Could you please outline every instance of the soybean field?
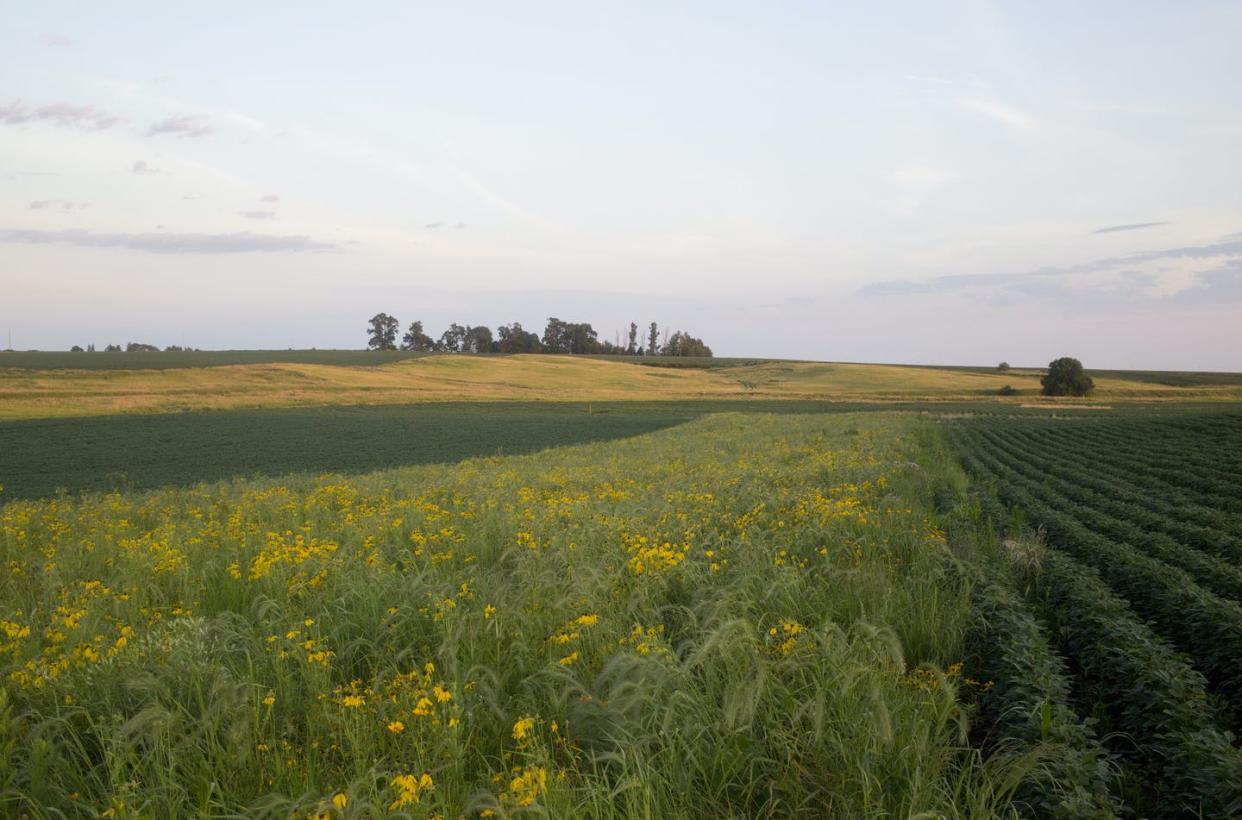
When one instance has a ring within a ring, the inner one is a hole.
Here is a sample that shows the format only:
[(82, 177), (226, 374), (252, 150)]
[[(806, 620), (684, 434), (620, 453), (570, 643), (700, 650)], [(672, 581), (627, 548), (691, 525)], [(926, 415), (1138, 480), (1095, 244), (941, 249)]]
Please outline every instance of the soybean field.
[(974, 485), (969, 517), (998, 531), (992, 561), (981, 562), (973, 598), (971, 671), (991, 684), (980, 700), (986, 746), (1054, 748), (1042, 784), (1028, 784), (1026, 797), (1035, 815), (1095, 816), (1104, 813), (1168, 816), (1237, 816), (1242, 810), (1242, 755), (1236, 737), (1242, 725), (1242, 414), (1232, 411), (1092, 419), (969, 419), (948, 428)]

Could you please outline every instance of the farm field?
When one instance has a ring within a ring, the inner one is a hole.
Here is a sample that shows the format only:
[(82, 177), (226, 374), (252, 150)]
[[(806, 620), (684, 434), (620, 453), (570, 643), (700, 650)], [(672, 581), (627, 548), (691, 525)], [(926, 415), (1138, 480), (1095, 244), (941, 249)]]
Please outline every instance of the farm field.
[(966, 580), (951, 571), (932, 498), (955, 468), (931, 421), (903, 413), (808, 415), (718, 414), (629, 439), (356, 476), (306, 477), (8, 503), (0, 508), (0, 814), (330, 816), (393, 812), (444, 817), (538, 811), (553, 816), (601, 817), (993, 815), (1007, 800), (1010, 769), (982, 762), (964, 745), (962, 639), (969, 610)]
[[(158, 369), (115, 370), (102, 368), (84, 370), (0, 368), (0, 420), (193, 410), (454, 401), (647, 401), (782, 400), (867, 402), (890, 401), (991, 401), (1008, 404), (1062, 404), (1039, 396), (1039, 371), (992, 372), (886, 365), (743, 361), (724, 367), (648, 367), (597, 357), (538, 355), (507, 356), (433, 355), (372, 365), (275, 362)], [(1090, 404), (1103, 405), (1118, 401), (1205, 401), (1242, 399), (1242, 384), (1199, 384), (1175, 386), (1117, 378), (1100, 378)], [(1002, 399), (997, 391), (1009, 384), (1018, 394)]]
[[(448, 463), (471, 457), (529, 452), (545, 448), (634, 435), (682, 423), (715, 412), (778, 413), (835, 413), (865, 410), (900, 410), (925, 414), (984, 414), (1025, 415), (1049, 412), (1040, 408), (986, 404), (886, 402), (877, 403), (777, 400), (651, 401), (632, 400), (620, 402), (427, 402), (422, 404), (303, 407), (16, 420), (0, 423), (0, 500), (49, 496), (61, 491), (144, 489), (232, 478), (330, 472), (353, 473), (425, 463)], [(1057, 410), (1060, 415), (1082, 415), (1090, 410)], [(1160, 412), (1179, 412), (1173, 405), (1159, 405)], [(1134, 412), (1119, 406), (1112, 413)]]
[[(463, 816), (897, 816), (1228, 816), (1242, 811), (1238, 734), (1242, 720), (1242, 416), (1226, 378), (1173, 385), (1106, 379), (1090, 401), (1036, 398), (1037, 373), (740, 360), (702, 369), (574, 357), (435, 356), (382, 363), (258, 362), (145, 370), (6, 370), (0, 385), (0, 730), (0, 815)], [(1012, 400), (988, 395), (997, 379), (1024, 386)]]
[(962, 420), (949, 428), (977, 489), (976, 513), (1005, 536), (985, 566), (976, 590), (971, 645), (977, 648), (965, 668), (996, 682), (982, 704), (983, 713), (997, 716), (992, 741), (1028, 746), (1055, 737), (1062, 751), (1051, 759), (1055, 785), (1033, 799), (1048, 808), (1071, 802), (1084, 814), (1102, 807), (1138, 816), (1237, 816), (1242, 810), (1242, 754), (1236, 737), (1242, 725), (1242, 426), (1242, 411), (1196, 412), (1160, 418)]

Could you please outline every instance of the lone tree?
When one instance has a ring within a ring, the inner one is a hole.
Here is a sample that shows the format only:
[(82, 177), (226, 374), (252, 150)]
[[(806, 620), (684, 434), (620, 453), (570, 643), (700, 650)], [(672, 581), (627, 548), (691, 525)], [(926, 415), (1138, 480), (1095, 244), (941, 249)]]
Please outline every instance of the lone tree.
[(659, 350), (659, 346), (658, 342), (659, 338), (658, 326), (656, 322), (651, 322), (649, 327), (648, 342), (646, 349), (646, 355), (656, 355)]
[(1041, 378), (1042, 394), (1048, 396), (1086, 396), (1094, 387), (1093, 380), (1086, 374), (1080, 361), (1071, 357), (1063, 357), (1052, 361), (1049, 365), (1047, 374)]
[(399, 324), (396, 318), (385, 313), (379, 313), (370, 319), (368, 329), (369, 335), (368, 348), (375, 350), (397, 350), (396, 342), (399, 329)]
[(1006, 361), (1001, 361), (997, 366), (997, 370), (1001, 372), (1009, 371), (1011, 368), (1010, 364)]

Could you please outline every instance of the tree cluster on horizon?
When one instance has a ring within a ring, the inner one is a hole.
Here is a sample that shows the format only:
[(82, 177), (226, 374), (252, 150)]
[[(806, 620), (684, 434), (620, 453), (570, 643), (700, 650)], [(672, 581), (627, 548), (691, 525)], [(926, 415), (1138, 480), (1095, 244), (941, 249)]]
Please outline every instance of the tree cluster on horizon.
[(618, 332), (616, 342), (600, 339), (597, 331), (588, 323), (565, 322), (555, 317), (549, 318), (542, 335), (524, 329), (519, 322), (498, 326), (495, 335), (489, 327), (464, 325), (453, 322), (437, 339), (426, 333), (422, 321), (413, 321), (398, 343), (400, 324), (395, 316), (381, 312), (372, 317), (368, 324), (368, 348), (372, 350), (395, 350), (458, 353), (546, 353), (663, 356), (713, 356), (710, 347), (702, 340), (683, 331), (669, 332), (665, 328), (662, 340), (657, 322), (650, 322), (645, 345), (639, 345), (639, 325), (631, 321), (627, 339), (623, 342)]

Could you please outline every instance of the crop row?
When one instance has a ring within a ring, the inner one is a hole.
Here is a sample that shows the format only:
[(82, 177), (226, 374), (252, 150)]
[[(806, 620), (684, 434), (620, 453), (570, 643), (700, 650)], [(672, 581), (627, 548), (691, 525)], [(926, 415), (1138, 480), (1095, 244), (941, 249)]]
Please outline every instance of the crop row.
[(1054, 653), (1038, 620), (1001, 578), (989, 578), (977, 583), (972, 592), (972, 610), (966, 638), (968, 670), (992, 684), (979, 698), (981, 723), (991, 726), (991, 735), (984, 747), (1029, 751), (1045, 743), (1051, 751), (1045, 762), (1045, 776), (1032, 779), (1015, 796), (1034, 816), (1099, 817), (1115, 810), (1108, 786), (1114, 775), (1111, 759), (1092, 731), (1068, 705), (1070, 689), (1063, 661)]
[[(992, 451), (1010, 467), (1031, 478), (1054, 506), (1073, 505), (1077, 518), (1097, 532), (1143, 548), (1149, 554), (1191, 573), (1202, 583), (1228, 597), (1242, 601), (1242, 543), (1235, 550), (1230, 540), (1187, 539), (1179, 542), (1172, 537), (1178, 528), (1139, 503), (1113, 500), (1108, 492), (1086, 486), (1087, 477), (1083, 476), (1083, 484), (1065, 477), (1066, 470), (1055, 467), (1030, 450), (985, 434)], [(1150, 507), (1159, 507), (1153, 498)]]
[[(1242, 478), (1224, 467), (1231, 461), (1226, 445), (1209, 457), (1201, 459), (1186, 452), (1187, 441), (1181, 437), (1168, 441), (1148, 443), (1153, 431), (1148, 426), (1132, 423), (1120, 423), (1116, 429), (1101, 426), (1069, 423), (1021, 425), (1024, 431), (1037, 430), (1054, 439), (1058, 443), (1051, 448), (1059, 455), (1076, 453), (1092, 458), (1094, 463), (1126, 471), (1131, 475), (1161, 482), (1162, 486), (1175, 488), (1182, 493), (1204, 498), (1206, 503), (1234, 512), (1242, 511), (1242, 504), (1236, 496), (1242, 485)], [(1224, 438), (1227, 434), (1223, 431), (1211, 437), (1215, 440)], [(1000, 425), (976, 425), (984, 429)], [(1232, 460), (1242, 461), (1241, 457)]]
[(1080, 442), (1056, 435), (1056, 431), (1041, 428), (1033, 429), (1009, 429), (1010, 437), (1024, 441), (1058, 463), (1077, 468), (1080, 476), (1086, 469), (1100, 480), (1108, 480), (1127, 489), (1127, 493), (1156, 501), (1164, 512), (1175, 515), (1181, 520), (1206, 524), (1210, 527), (1233, 534), (1242, 534), (1242, 501), (1225, 495), (1188, 491), (1179, 486), (1153, 477), (1135, 468), (1117, 464), (1112, 451), (1090, 450)]
[[(1165, 436), (1141, 423), (1130, 426), (1120, 425), (1115, 427), (1105, 426), (1083, 428), (1084, 435), (1089, 433), (1100, 449), (1112, 448), (1128, 454), (1137, 460), (1158, 469), (1169, 470), (1175, 481), (1182, 482), (1181, 475), (1190, 475), (1199, 480), (1208, 480), (1237, 487), (1242, 481), (1242, 472), (1229, 466), (1229, 460), (1223, 458), (1232, 448), (1226, 445), (1203, 449), (1188, 435)], [(1228, 434), (1222, 431), (1204, 438), (1215, 440)]]
[(1219, 730), (1206, 694), (1203, 677), (1181, 659), (1178, 653), (1137, 618), (1126, 602), (1113, 593), (1095, 572), (1053, 549), (1046, 551), (1036, 589), (1045, 604), (1045, 610), (1083, 675), (1107, 693), (1104, 704), (1117, 728), (1137, 740), (1137, 754), (1156, 791), (1153, 800), (1161, 816), (1184, 813), (1218, 817), (1237, 816), (1242, 810), (1242, 753), (1231, 745), (1229, 735)]
[[(1204, 677), (1135, 614), (1129, 603), (1112, 591), (1097, 571), (1054, 549), (1043, 550), (1033, 592), (1079, 679), (1072, 694), (1100, 693), (1099, 705), (1109, 716), (1112, 728), (1131, 738), (1115, 745), (1140, 770), (1154, 814), (1232, 816), (1242, 810), (1242, 754), (1231, 745), (1231, 735), (1223, 731)], [(1052, 808), (1031, 800), (1041, 816), (1083, 816), (1090, 803), (1082, 801), (1082, 775), (1095, 770), (1096, 782), (1108, 782), (1107, 760), (1093, 757), (1072, 728), (1076, 720), (1068, 706), (1064, 667), (1048, 647), (1040, 622), (1023, 609), (1020, 599), (996, 580), (987, 580), (976, 588), (969, 644), (975, 654), (973, 660), (1002, 690), (985, 701), (983, 717), (993, 721), (993, 732), (1021, 743), (1032, 740), (1029, 704), (1041, 700), (1039, 730), (1062, 736), (1048, 769), (1057, 773), (1063, 801)], [(1009, 488), (1013, 475), (959, 436), (963, 460), (977, 485)]]
[(977, 462), (998, 478), (1001, 494), (1028, 514), (1033, 521), (1046, 529), (1051, 542), (1098, 570), (1116, 592), (1126, 598), (1142, 616), (1150, 620), (1194, 660), (1220, 694), (1236, 706), (1242, 706), (1242, 607), (1199, 586), (1187, 572), (1165, 563), (1126, 544), (1115, 542), (1080, 524), (1076, 517), (1081, 511), (1071, 506), (1072, 515), (1040, 500), (1038, 483), (984, 452), (976, 452)]

